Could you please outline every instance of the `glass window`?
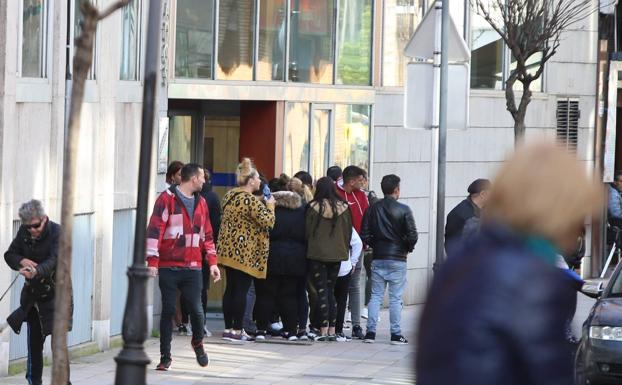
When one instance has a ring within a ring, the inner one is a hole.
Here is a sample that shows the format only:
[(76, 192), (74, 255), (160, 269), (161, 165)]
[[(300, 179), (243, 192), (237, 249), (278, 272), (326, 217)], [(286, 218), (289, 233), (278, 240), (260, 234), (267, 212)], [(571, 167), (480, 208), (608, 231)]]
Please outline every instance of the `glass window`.
[(258, 55), (256, 79), (260, 80), (284, 80), (285, 47), (286, 27), (286, 0), (262, 0), (260, 3), (259, 20), (258, 41)]
[(123, 8), (122, 13), (122, 52), (120, 74), (120, 80), (139, 80), (139, 73), (141, 42), (141, 9), (142, 1), (138, 0), (134, 0), (128, 5)]
[(218, 31), (218, 54), (217, 79), (242, 80), (253, 80), (253, 64), (254, 38), (253, 34), (255, 23), (255, 13), (254, 0), (220, 0), (219, 10)]
[(291, 7), (291, 23), (289, 53), (289, 80), (298, 82), (332, 84), (334, 60), (333, 49), (334, 27), (333, 19), (334, 11), (334, 0), (293, 0)]
[(313, 177), (323, 176), (329, 165), (330, 143), (330, 131), (331, 111), (323, 109), (313, 109), (312, 130), (312, 148), (311, 167), (310, 172)]
[(169, 129), (169, 147), (168, 158), (169, 162), (176, 160), (180, 161), (184, 163), (190, 162), (191, 158), (192, 132), (192, 117), (179, 115), (180, 116), (174, 116), (170, 118)]
[(337, 84), (369, 85), (371, 81), (371, 58), (372, 36), (372, 0), (339, 0), (339, 4), (337, 58)]
[[(537, 52), (528, 58), (526, 62), (527, 72), (531, 74), (535, 74), (538, 70), (540, 61), (542, 57), (542, 52)], [(530, 90), (536, 92), (541, 92), (542, 90), (543, 79), (541, 74), (540, 78), (532, 82), (530, 86)], [(514, 90), (522, 91), (523, 87), (522, 82), (516, 81), (513, 86)], [(516, 61), (512, 55), (510, 66), (510, 72), (516, 68)]]
[(181, 78), (213, 78), (213, 46), (214, 38), (213, 33), (214, 5), (212, 0), (177, 0), (176, 21), (175, 70), (175, 76)]
[(383, 45), (382, 77), (384, 86), (403, 86), (405, 78), (405, 67), (407, 59), (403, 52), (414, 31), (422, 19), (424, 12), (424, 0), (385, 0), (385, 5)]
[[(74, 35), (74, 40), (82, 34), (82, 29), (81, 25), (84, 18), (80, 8), (82, 0), (74, 0), (73, 13), (73, 19), (74, 23), (73, 27)], [(93, 43), (93, 58), (91, 67), (89, 70), (87, 77), (88, 80), (96, 80), (97, 58), (97, 33)], [(89, 0), (96, 6), (97, 1), (93, 0)], [(75, 45), (74, 47), (74, 54), (75, 52)]]
[(476, 13), (472, 13), (471, 22), (471, 88), (496, 89), (503, 89), (503, 68), (504, 46), (503, 41), (499, 35), (488, 23), (485, 19)]
[(288, 103), (287, 108), (285, 135), (285, 155), (283, 171), (290, 176), (301, 170), (307, 171), (309, 168), (309, 104), (301, 103)]
[(47, 76), (46, 72), (47, 24), (47, 1), (43, 0), (23, 0), (22, 7), (22, 36), (21, 59), (21, 77), (42, 78)]
[(370, 114), (371, 108), (367, 105), (337, 105), (335, 111), (335, 129), (333, 149), (334, 164), (344, 168), (349, 165), (355, 165), (369, 171), (369, 147), (370, 125)]

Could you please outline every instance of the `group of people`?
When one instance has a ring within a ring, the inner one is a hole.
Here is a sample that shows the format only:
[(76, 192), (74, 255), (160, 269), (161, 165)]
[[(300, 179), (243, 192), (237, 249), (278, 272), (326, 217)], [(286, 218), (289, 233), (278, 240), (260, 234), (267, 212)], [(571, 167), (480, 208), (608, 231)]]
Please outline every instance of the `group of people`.
[[(204, 197), (209, 190), (209, 173), (200, 165), (172, 163), (167, 176), (169, 186), (156, 200), (147, 233), (147, 262), (153, 275), (159, 275), (159, 285), (162, 295), (162, 310), (160, 324), (160, 361), (155, 369), (168, 370), (172, 366), (171, 345), (173, 323), (177, 308), (183, 313), (174, 322), (183, 324), (187, 313), (191, 326), (191, 344), (199, 364), (205, 367), (209, 361), (202, 342), (205, 332), (206, 296), (210, 274), (214, 281), (221, 279), (219, 265), (224, 267), (226, 282), (222, 303), (224, 322), (223, 339), (234, 342), (262, 340), (275, 332), (271, 326), (279, 318), (283, 327), (277, 334), (290, 341), (304, 340), (345, 342), (355, 338), (371, 343), (375, 341), (377, 320), (387, 284), (389, 289), (391, 344), (408, 344), (400, 329), (401, 299), (406, 281), (406, 258), (417, 242), (417, 232), (411, 209), (397, 201), (400, 195), (400, 178), (393, 174), (384, 176), (381, 183), (384, 199), (378, 199), (364, 190), (367, 180), (366, 171), (356, 166), (349, 166), (342, 170), (336, 166), (329, 168), (326, 176), (315, 181), (307, 172), (301, 171), (291, 178), (283, 174), (269, 181), (262, 176), (250, 159), (244, 158), (235, 171), (237, 186), (226, 193), (218, 205), (211, 195), (212, 204)], [(368, 271), (371, 277), (366, 334), (361, 327), (361, 274), (366, 254), (370, 256)], [(344, 326), (348, 304), (351, 312), (352, 335), (346, 336)], [(251, 318), (256, 326), (252, 332), (245, 330), (245, 318)], [(254, 305), (250, 310), (246, 300), (254, 291)], [(373, 198), (371, 208), (368, 195)]]

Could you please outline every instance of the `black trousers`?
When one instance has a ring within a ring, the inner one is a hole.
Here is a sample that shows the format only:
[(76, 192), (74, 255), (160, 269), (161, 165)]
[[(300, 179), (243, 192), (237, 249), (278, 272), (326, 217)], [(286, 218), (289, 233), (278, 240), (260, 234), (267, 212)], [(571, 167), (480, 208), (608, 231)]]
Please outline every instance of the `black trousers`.
[(309, 318), (309, 301), (307, 295), (307, 283), (306, 285), (307, 277), (298, 277), (297, 290), (298, 302), (298, 328), (301, 330), (306, 330), (308, 318)]
[(294, 276), (274, 275), (268, 274), (266, 279), (254, 279), (256, 294), (255, 311), (258, 330), (267, 330), (275, 311), (278, 311), (283, 323), (283, 330), (292, 335), (296, 335), (297, 331), (298, 317), (298, 289), (299, 278)]
[(336, 333), (342, 333), (347, 305), (348, 292), (351, 276), (350, 272), (347, 275), (337, 278), (334, 293), (337, 306), (337, 315), (335, 329)]
[(159, 271), (159, 283), (162, 299), (162, 310), (160, 324), (160, 354), (170, 356), (171, 351), (172, 329), (172, 321), (175, 314), (177, 290), (179, 290), (188, 307), (191, 325), (192, 325), (192, 341), (201, 341), (204, 336), (203, 326), (204, 324), (204, 316), (202, 312), (200, 294), (202, 286), (202, 275), (201, 270), (189, 269), (161, 268)]
[(204, 315), (207, 313), (208, 291), (210, 287), (210, 270), (209, 266), (205, 260), (203, 260), (202, 269), (202, 280), (203, 286), (201, 292), (201, 301)]
[(367, 306), (370, 300), (371, 296), (371, 265), (373, 258), (373, 250), (369, 249), (363, 252), (364, 258), (363, 263), (364, 265), (366, 278), (365, 283), (365, 300), (364, 305)]
[(229, 267), (225, 267), (226, 275), (226, 286), (223, 298), (223, 312), (225, 324), (225, 329), (230, 329), (241, 330), (243, 327), (243, 322), (246, 305), (246, 300), (250, 285), (253, 279), (251, 276), (239, 270)]
[[(29, 385), (42, 385), (43, 355), (43, 350), (46, 337), (42, 332), (41, 323), (38, 311), (36, 307), (32, 307), (29, 312), (26, 319), (27, 325), (27, 335), (28, 351), (26, 373), (25, 377)], [(70, 376), (69, 366), (67, 369), (69, 379)], [(68, 381), (68, 385), (72, 383)]]
[(314, 287), (317, 291), (317, 301), (315, 307), (316, 315), (319, 319), (320, 327), (331, 327), (336, 325), (337, 308), (334, 294), (334, 290), (340, 266), (340, 262), (323, 262), (311, 260), (309, 274)]

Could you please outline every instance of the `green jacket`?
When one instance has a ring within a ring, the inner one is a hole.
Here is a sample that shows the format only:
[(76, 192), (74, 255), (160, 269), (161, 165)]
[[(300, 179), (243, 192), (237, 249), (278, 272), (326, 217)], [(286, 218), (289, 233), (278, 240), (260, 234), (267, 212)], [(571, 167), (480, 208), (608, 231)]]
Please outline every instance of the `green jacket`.
[[(309, 205), (306, 216), (307, 259), (323, 262), (340, 262), (349, 259), (350, 242), (352, 233), (352, 219), (348, 205), (344, 202), (340, 202), (337, 207), (337, 211), (335, 214), (326, 200), (321, 205), (325, 208), (320, 216), (320, 204), (317, 202), (313, 202)], [(333, 216), (338, 216), (333, 228)]]

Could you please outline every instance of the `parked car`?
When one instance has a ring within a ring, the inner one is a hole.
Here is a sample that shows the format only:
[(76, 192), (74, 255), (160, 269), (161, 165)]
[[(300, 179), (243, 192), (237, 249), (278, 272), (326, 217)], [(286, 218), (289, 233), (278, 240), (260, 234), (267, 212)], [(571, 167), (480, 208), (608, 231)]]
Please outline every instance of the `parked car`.
[(582, 336), (575, 357), (575, 381), (577, 385), (614, 384), (622, 384), (622, 263), (618, 265), (608, 280), (600, 279), (586, 282), (582, 289), (583, 293), (597, 300), (591, 309), (582, 329)]

